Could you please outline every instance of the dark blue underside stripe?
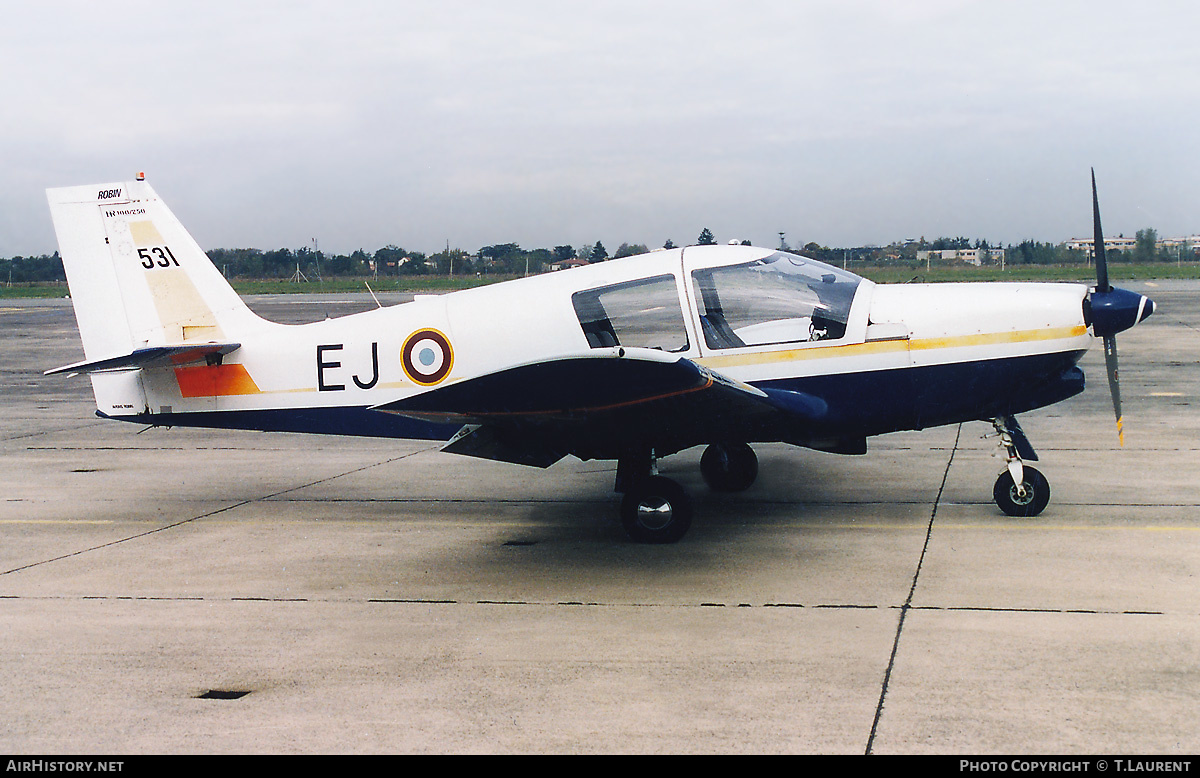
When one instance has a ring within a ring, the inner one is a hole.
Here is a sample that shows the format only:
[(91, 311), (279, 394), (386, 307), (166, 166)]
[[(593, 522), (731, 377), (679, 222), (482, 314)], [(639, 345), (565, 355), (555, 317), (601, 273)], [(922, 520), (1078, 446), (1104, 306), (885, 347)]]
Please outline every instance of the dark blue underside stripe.
[[(773, 380), (759, 383), (759, 387), (803, 393), (822, 399), (829, 405), (827, 414), (816, 433), (867, 436), (1020, 413), (1067, 399), (1083, 390), (1083, 372), (1074, 366), (1084, 351), (879, 371)], [(448, 440), (462, 425), (422, 421), (360, 407), (324, 407), (318, 408), (194, 412), (104, 417), (144, 424), (433, 440)], [(711, 420), (699, 417), (694, 424), (702, 431)]]
[(366, 407), (323, 407), (319, 408), (215, 411), (117, 416), (97, 415), (124, 421), (161, 426), (171, 426), (291, 432), (353, 436), (433, 440), (447, 440), (462, 427), (458, 424), (437, 424), (371, 410)]

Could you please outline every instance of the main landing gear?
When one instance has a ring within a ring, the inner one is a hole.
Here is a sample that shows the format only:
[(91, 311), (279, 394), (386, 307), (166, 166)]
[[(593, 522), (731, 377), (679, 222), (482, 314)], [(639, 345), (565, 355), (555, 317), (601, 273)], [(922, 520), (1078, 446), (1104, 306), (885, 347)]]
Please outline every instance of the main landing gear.
[(723, 492), (738, 492), (743, 491), (753, 484), (758, 474), (758, 461), (753, 449), (746, 443), (714, 444), (706, 448), (701, 459), (701, 471), (705, 481), (712, 490)]
[[(675, 543), (690, 529), (693, 513), (691, 498), (677, 482), (658, 474), (655, 451), (647, 446), (623, 452), (618, 461), (615, 490), (624, 494), (620, 512), (622, 524), (629, 537), (636, 542), (658, 544)], [(1039, 459), (1014, 416), (990, 419), (998, 435), (1006, 466), (994, 485), (993, 498), (1004, 514), (1015, 517), (1032, 517), (1040, 515), (1048, 504), (1051, 490), (1047, 479), (1036, 469), (1024, 463)], [(700, 461), (702, 477), (712, 490), (718, 492), (741, 492), (755, 483), (758, 472), (757, 456), (749, 445), (740, 442), (711, 444), (705, 449)]]
[(1014, 417), (1008, 416), (991, 420), (1000, 438), (1000, 444), (1006, 464), (1006, 470), (1000, 474), (994, 486), (993, 495), (995, 502), (1005, 514), (1015, 517), (1031, 517), (1039, 515), (1047, 506), (1050, 496), (1050, 487), (1046, 478), (1037, 469), (1025, 465), (1022, 458), (1037, 462), (1037, 456)]
[[(615, 490), (624, 494), (621, 506), (621, 521), (629, 537), (636, 542), (660, 544), (677, 542), (690, 529), (693, 512), (691, 500), (681, 486), (671, 479), (658, 475), (655, 455), (652, 449), (641, 448), (626, 452), (618, 461)], [(755, 481), (758, 471), (757, 458), (749, 444), (715, 444), (708, 446), (701, 458), (701, 472), (706, 482), (714, 491), (733, 492), (746, 490)]]

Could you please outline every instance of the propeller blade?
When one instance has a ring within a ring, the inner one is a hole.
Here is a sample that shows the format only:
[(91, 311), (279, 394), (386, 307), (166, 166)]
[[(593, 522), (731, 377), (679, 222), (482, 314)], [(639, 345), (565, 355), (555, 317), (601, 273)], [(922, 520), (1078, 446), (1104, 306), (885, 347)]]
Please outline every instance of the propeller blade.
[(1109, 282), (1107, 265), (1104, 246), (1104, 242), (1099, 209), (1094, 167), (1091, 172), (1091, 177), (1093, 200), (1094, 242), (1094, 252), (1096, 265), (1097, 283), (1097, 291), (1106, 292), (1110, 290), (1111, 286)]
[(1123, 424), (1118, 371), (1118, 355), (1115, 335), (1106, 335), (1103, 340), (1105, 359), (1109, 384), (1116, 421), (1120, 446), (1124, 446)]
[[(1107, 304), (1116, 308), (1129, 307), (1129, 293), (1114, 291), (1109, 280), (1094, 168), (1091, 168), (1091, 179), (1093, 203), (1094, 251), (1096, 266), (1096, 288), (1089, 296), (1093, 306), (1093, 312)], [(1130, 324), (1119, 324), (1093, 328), (1098, 335), (1103, 333), (1103, 341), (1108, 380), (1118, 432), (1119, 444), (1124, 446), (1123, 421), (1120, 394), (1117, 348), (1115, 334), (1118, 328), (1124, 329), (1141, 320), (1144, 304), (1139, 300), (1136, 319)]]

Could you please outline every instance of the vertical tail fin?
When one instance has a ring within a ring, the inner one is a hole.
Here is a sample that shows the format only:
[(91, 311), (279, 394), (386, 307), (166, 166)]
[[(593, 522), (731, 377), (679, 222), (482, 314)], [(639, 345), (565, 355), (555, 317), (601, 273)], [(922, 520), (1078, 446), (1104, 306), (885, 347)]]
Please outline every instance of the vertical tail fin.
[[(274, 326), (251, 312), (148, 183), (141, 181), (52, 189), (46, 192), (87, 360), (48, 372), (89, 372), (99, 412), (112, 417), (140, 419), (169, 408), (149, 385), (141, 368), (218, 362), (256, 334)], [(164, 397), (178, 396), (174, 384)]]
[(140, 181), (53, 189), (46, 191), (87, 360), (105, 360), (153, 347), (214, 343), (230, 343), (268, 324), (251, 312), (148, 183)]

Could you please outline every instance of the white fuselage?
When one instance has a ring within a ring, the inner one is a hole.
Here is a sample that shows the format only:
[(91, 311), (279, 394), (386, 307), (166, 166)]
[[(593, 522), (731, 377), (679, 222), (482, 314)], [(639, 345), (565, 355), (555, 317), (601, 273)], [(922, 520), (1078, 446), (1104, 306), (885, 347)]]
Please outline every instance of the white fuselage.
[[(304, 325), (279, 325), (261, 321), (237, 338), (243, 345), (220, 365), (141, 371), (144, 403), (129, 400), (129, 377), (95, 376), (96, 381), (125, 381), (120, 391), (99, 394), (113, 399), (102, 411), (115, 416), (127, 415), (132, 405), (151, 414), (375, 406), (514, 366), (587, 352), (590, 347), (571, 297), (576, 292), (659, 276), (674, 278), (686, 346), (672, 355), (689, 359), (748, 384), (972, 363), (1040, 355), (1081, 353), (1092, 343), (1080, 306), (1088, 290), (1080, 284), (990, 284), (878, 285), (863, 279), (855, 289), (842, 338), (713, 348), (702, 332), (695, 285), (688, 281), (696, 270), (734, 265), (771, 253), (763, 249), (717, 246), (670, 250), (437, 296), (426, 296), (409, 303)], [(410, 336), (427, 329), (443, 334), (450, 352), (433, 354), (439, 365), (449, 359), (450, 368), (431, 385), (403, 365), (402, 351)], [(205, 375), (225, 373), (215, 381)]]

